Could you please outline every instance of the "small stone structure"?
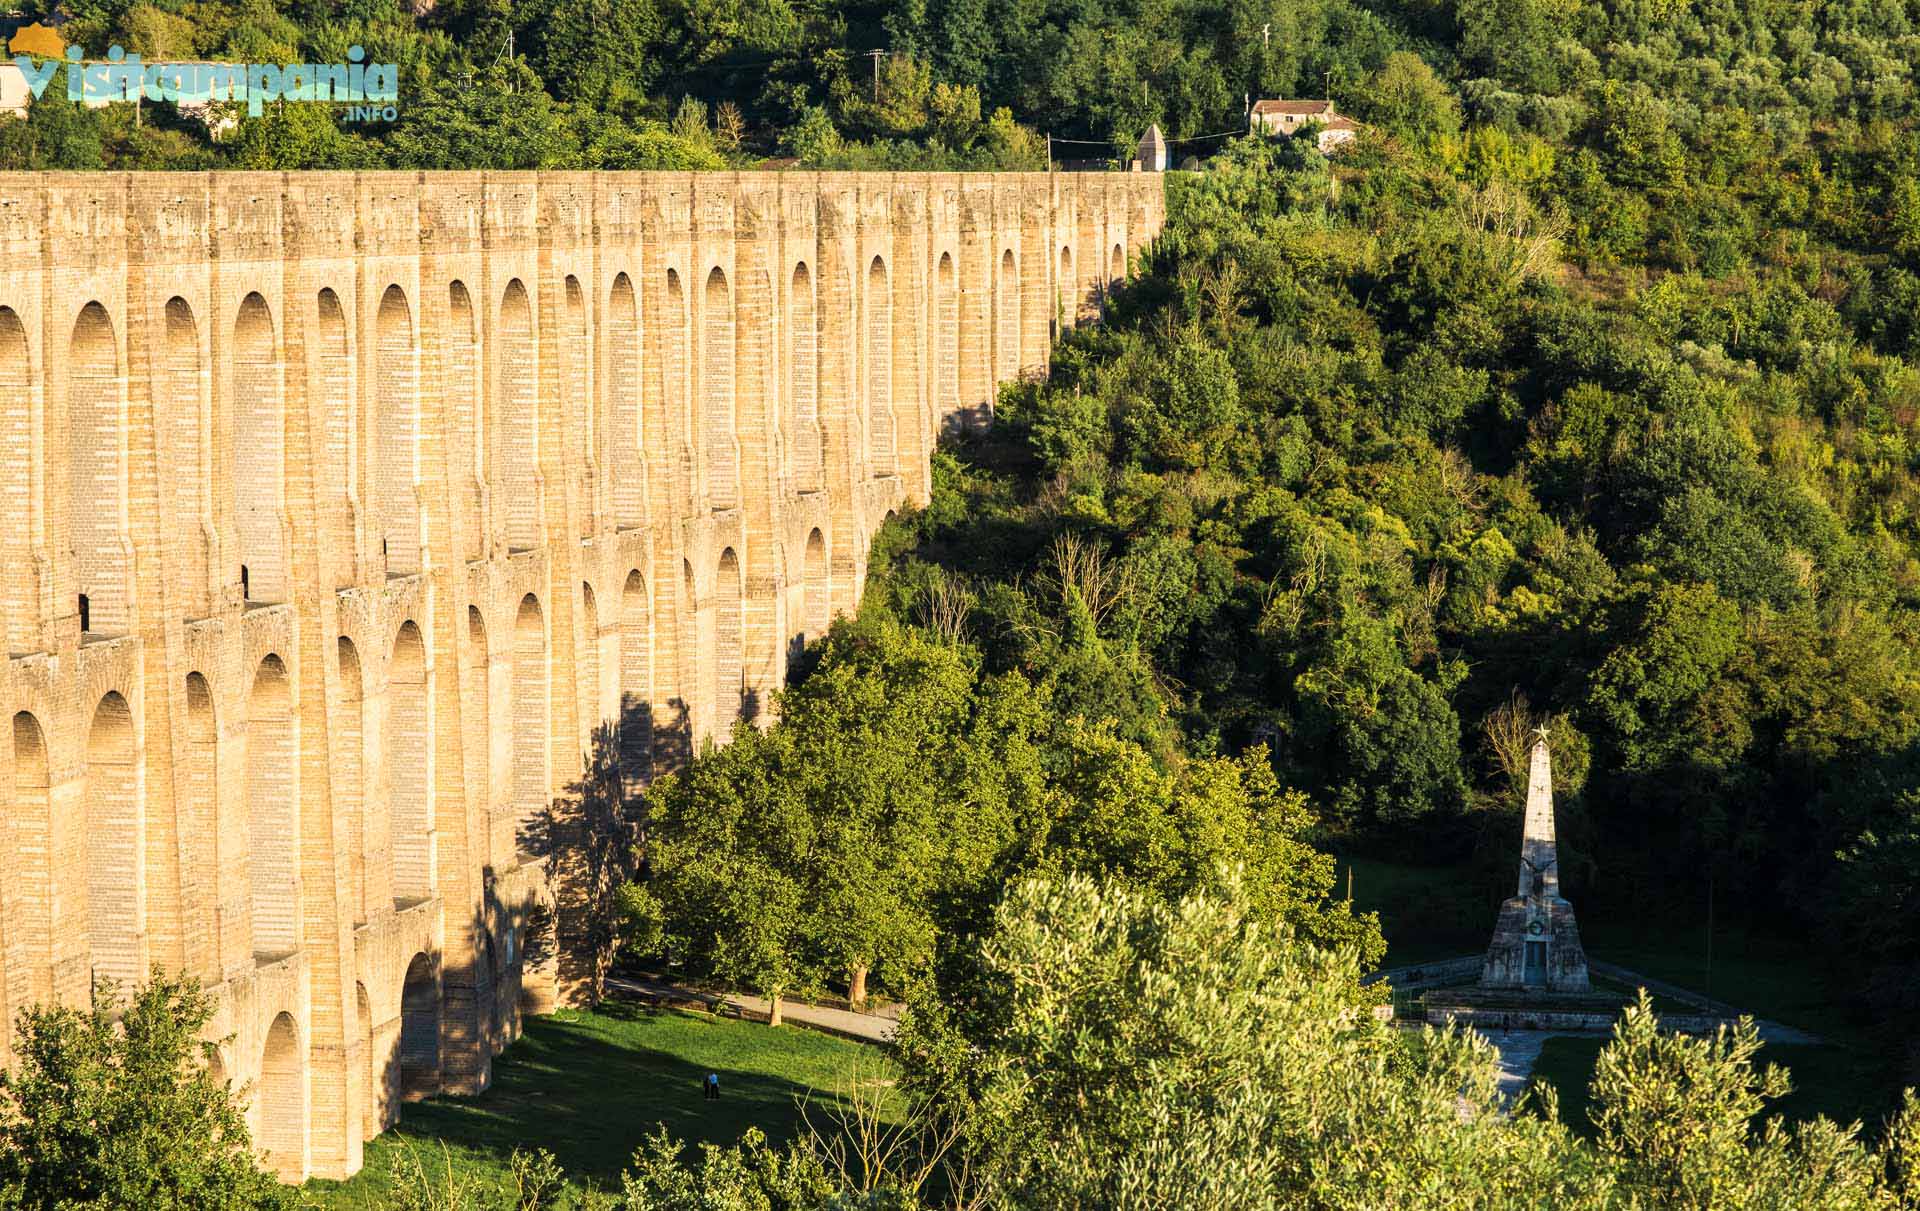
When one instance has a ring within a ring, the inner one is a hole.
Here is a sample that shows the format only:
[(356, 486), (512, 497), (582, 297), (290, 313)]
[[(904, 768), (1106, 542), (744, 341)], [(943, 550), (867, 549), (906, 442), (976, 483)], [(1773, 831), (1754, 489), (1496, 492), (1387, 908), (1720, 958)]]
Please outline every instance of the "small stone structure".
[(1550, 754), (1543, 729), (1532, 748), (1517, 895), (1503, 902), (1481, 972), (1481, 989), (1517, 989), (1535, 993), (1584, 994), (1590, 991), (1588, 967), (1571, 904), (1560, 895), (1552, 798)]
[(1158, 126), (1154, 123), (1148, 130), (1139, 143), (1136, 155), (1136, 161), (1145, 172), (1166, 172), (1170, 162), (1170, 150)]

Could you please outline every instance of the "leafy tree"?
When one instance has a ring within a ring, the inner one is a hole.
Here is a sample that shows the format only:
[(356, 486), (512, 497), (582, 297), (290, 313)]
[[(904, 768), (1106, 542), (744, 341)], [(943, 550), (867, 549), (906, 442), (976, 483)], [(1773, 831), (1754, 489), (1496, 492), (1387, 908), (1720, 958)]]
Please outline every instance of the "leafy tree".
[(102, 985), (91, 1012), (52, 1006), (26, 1009), (18, 1016), (14, 1070), (0, 1075), (0, 1205), (49, 1208), (272, 1208), (292, 1205), (285, 1190), (254, 1159), (245, 1122), (228, 1089), (206, 1066), (212, 1046), (199, 1041), (213, 1014), (213, 1004), (195, 976), (156, 975), (124, 1001), (110, 985)]

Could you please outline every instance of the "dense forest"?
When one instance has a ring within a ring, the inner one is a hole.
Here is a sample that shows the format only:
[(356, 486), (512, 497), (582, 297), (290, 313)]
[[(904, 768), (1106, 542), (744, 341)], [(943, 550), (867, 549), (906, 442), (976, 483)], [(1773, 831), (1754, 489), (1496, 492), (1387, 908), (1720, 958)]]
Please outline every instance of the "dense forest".
[[(213, 141), (190, 119), (46, 99), (0, 130), (0, 165), (16, 167), (702, 167), (1041, 168), (1047, 134), (1119, 156), (1155, 121), (1205, 170), (1169, 175), (1169, 228), (1093, 324), (1064, 334), (1047, 377), (1006, 388), (994, 424), (939, 453), (931, 506), (882, 532), (865, 606), (802, 659), (772, 728), (747, 728), (650, 791), (646, 877), (624, 896), (633, 952), (681, 971), (788, 995), (877, 982), (911, 998), (903, 1086), (965, 1132), (986, 1179), (1050, 1205), (1259, 1205), (1382, 1206), (1380, 1190), (1461, 1192), (1455, 1206), (1914, 1206), (1911, 1112), (1873, 1155), (1829, 1129), (1746, 1135), (1774, 1080), (1752, 1069), (1753, 1038), (1666, 1042), (1637, 1014), (1596, 1074), (1600, 1143), (1577, 1146), (1550, 1120), (1495, 1117), (1484, 1055), (1453, 1035), (1402, 1048), (1364, 1025), (1358, 973), (1385, 953), (1377, 922), (1340, 899), (1328, 848), (1510, 873), (1528, 735), (1552, 736), (1566, 886), (1585, 918), (1698, 919), (1711, 888), (1723, 917), (1821, 950), (1865, 1019), (1903, 1024), (1920, 1005), (1920, 35), (1917, 0), (1734, 4), (1718, 0), (1490, 0), (1196, 4), (941, 0), (834, 6), (811, 0), (450, 0), (419, 14), (385, 0), (65, 0), (67, 40), (164, 56), (338, 62), (350, 44), (403, 67), (398, 121), (350, 128), (325, 106), (282, 105)], [(1331, 160), (1305, 139), (1238, 139), (1247, 97), (1329, 95), (1366, 129)], [(1670, 1146), (1684, 1123), (1712, 1147)]]

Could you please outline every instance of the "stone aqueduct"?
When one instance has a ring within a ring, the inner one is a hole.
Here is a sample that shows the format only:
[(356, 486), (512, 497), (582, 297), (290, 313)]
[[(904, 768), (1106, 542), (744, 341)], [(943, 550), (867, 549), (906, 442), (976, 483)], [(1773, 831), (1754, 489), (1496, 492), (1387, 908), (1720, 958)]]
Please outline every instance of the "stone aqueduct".
[(0, 824), (0, 1012), (47, 1000), (86, 1005), (100, 976), (129, 982), (154, 965), (197, 974), (216, 995), (219, 1072), (251, 1092), (255, 1139), (284, 1179), (348, 1175), (411, 1092), (482, 1089), (522, 1015), (596, 993), (604, 955), (582, 909), (614, 877), (585, 840), (652, 776), (759, 706), (782, 680), (790, 648), (857, 603), (870, 535), (893, 508), (925, 501), (937, 431), (987, 407), (998, 382), (1044, 366), (1053, 324), (1084, 316), (1163, 222), (1157, 177), (1094, 174), (0, 174), (0, 623), (6, 630), (7, 810)]

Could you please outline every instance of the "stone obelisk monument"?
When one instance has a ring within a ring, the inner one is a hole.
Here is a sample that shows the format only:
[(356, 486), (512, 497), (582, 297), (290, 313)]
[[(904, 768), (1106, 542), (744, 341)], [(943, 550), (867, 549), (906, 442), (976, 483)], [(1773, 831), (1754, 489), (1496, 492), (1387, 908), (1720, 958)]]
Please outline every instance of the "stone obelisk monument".
[(1553, 808), (1550, 755), (1544, 728), (1532, 746), (1517, 895), (1503, 902), (1482, 969), (1480, 987), (1556, 993), (1589, 993), (1589, 973), (1572, 906), (1560, 893)]

